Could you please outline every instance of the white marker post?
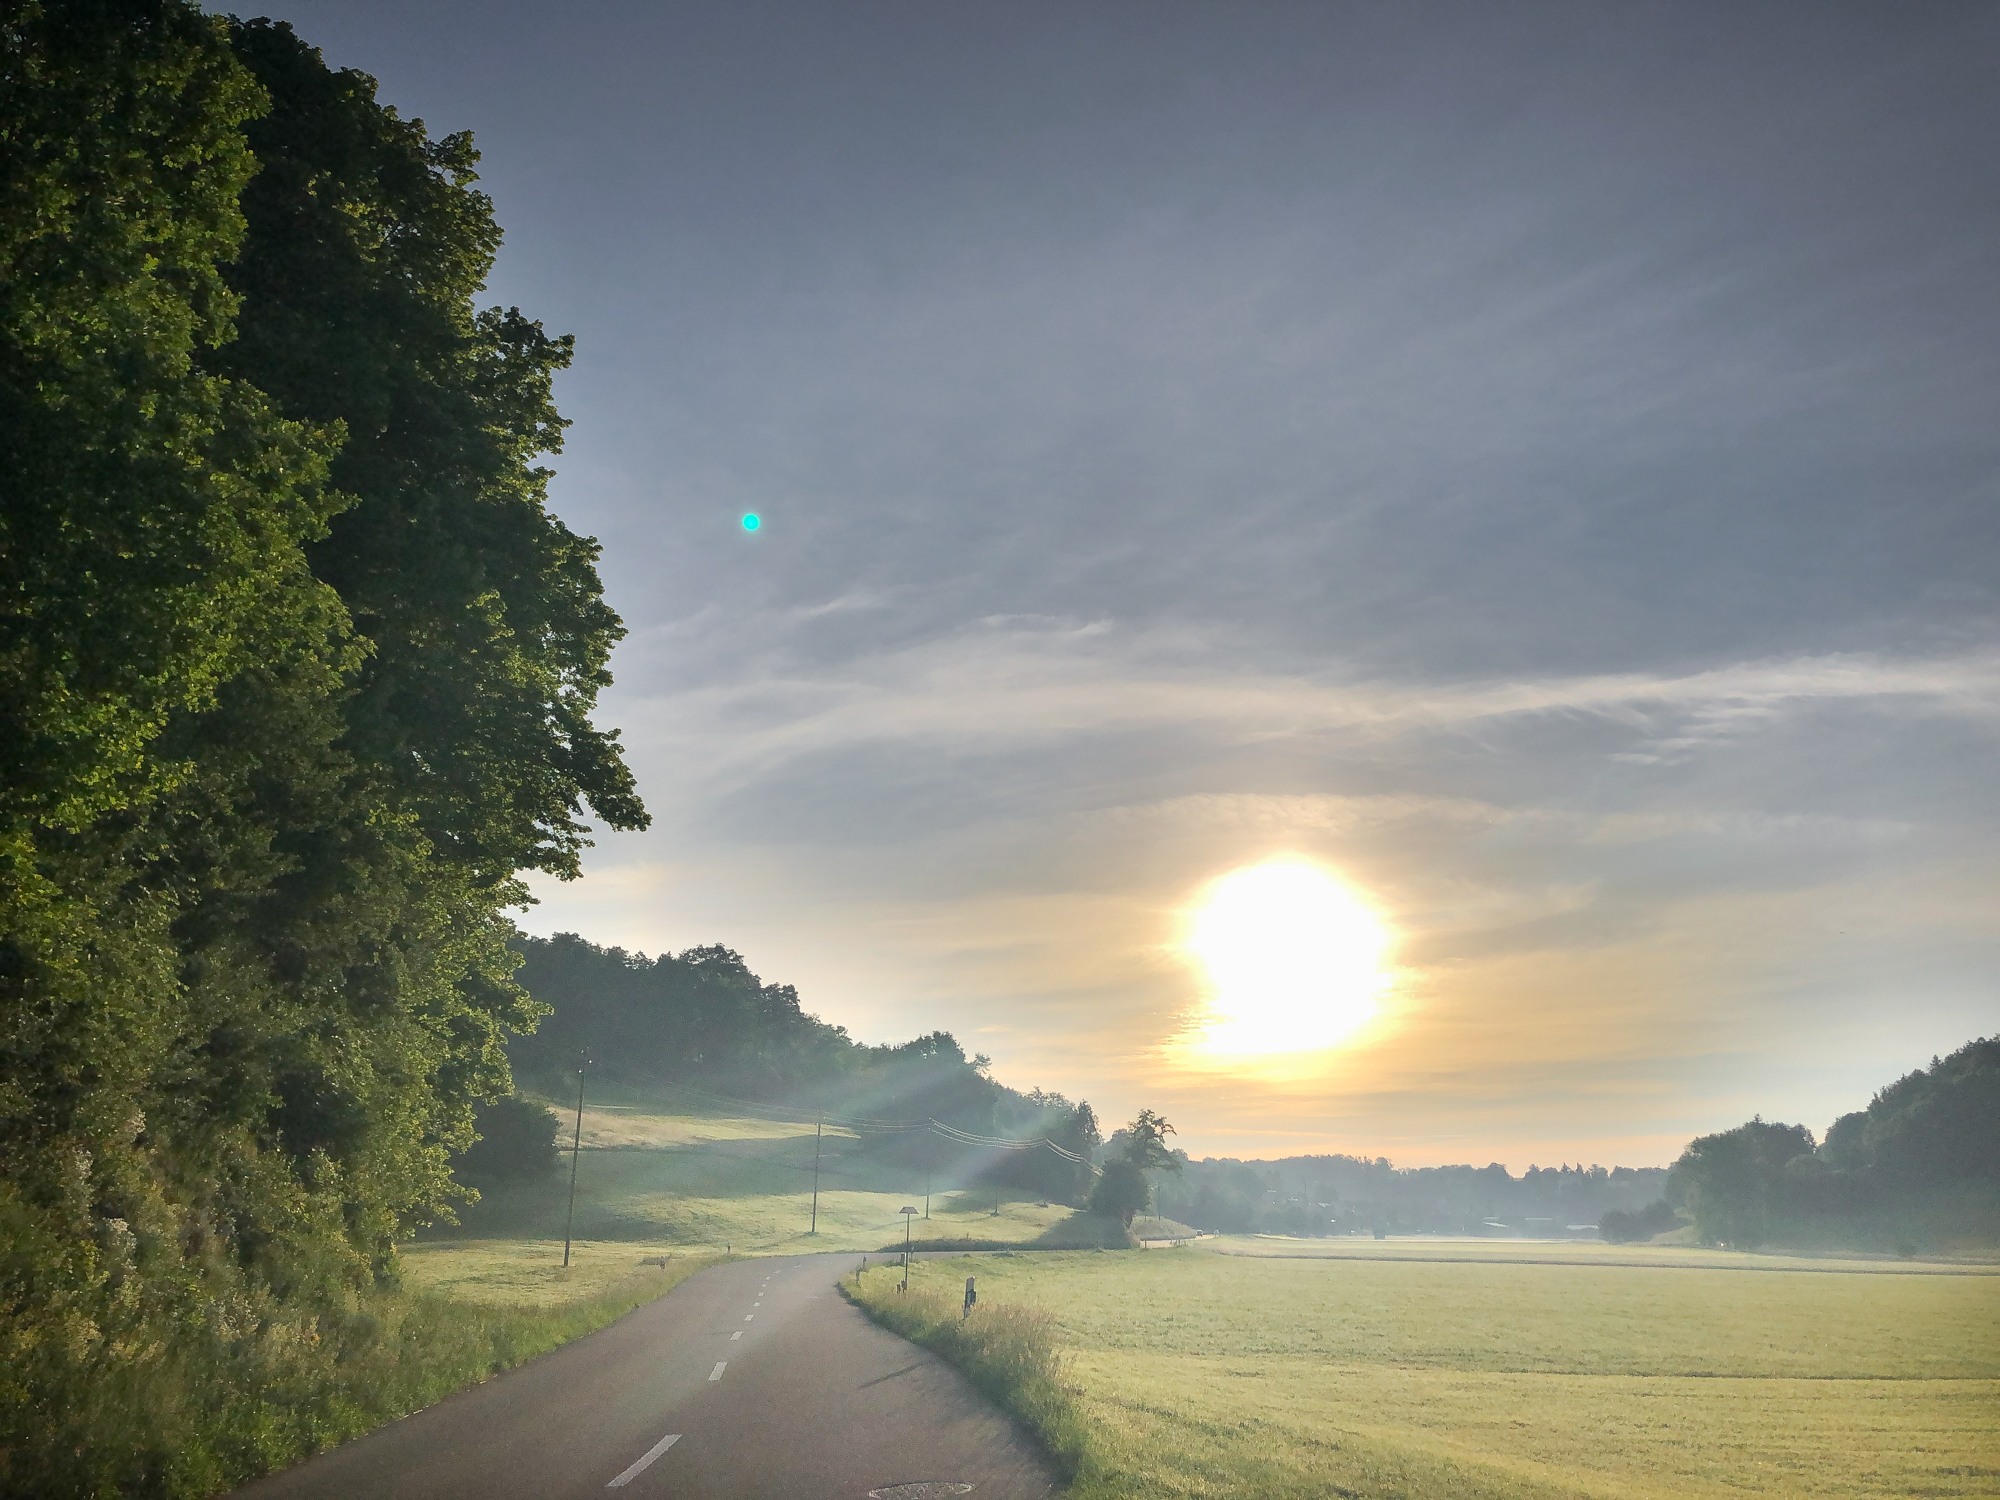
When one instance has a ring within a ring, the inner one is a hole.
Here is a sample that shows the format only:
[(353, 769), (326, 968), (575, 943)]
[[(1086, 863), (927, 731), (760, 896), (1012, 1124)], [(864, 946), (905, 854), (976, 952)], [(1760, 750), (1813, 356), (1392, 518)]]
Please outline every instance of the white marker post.
[(962, 1314), (962, 1321), (968, 1318), (977, 1301), (977, 1296), (974, 1277), (969, 1276), (966, 1280), (964, 1302)]

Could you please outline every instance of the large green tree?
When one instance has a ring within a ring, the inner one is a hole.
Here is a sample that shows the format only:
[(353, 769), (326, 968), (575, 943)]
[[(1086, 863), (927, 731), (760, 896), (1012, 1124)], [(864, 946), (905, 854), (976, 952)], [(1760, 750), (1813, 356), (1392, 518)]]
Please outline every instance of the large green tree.
[(610, 648), (624, 630), (600, 594), (594, 541), (574, 535), (547, 509), (541, 452), (559, 450), (564, 423), (551, 402), (552, 375), (571, 360), (572, 339), (551, 337), (516, 309), (474, 309), (500, 238), (489, 199), (473, 186), (478, 155), (464, 132), (430, 140), (422, 124), (374, 101), (375, 81), (353, 70), (333, 71), (283, 23), (235, 23), (231, 46), (269, 93), (271, 108), (245, 127), (260, 168), (242, 197), (248, 235), (225, 276), (241, 303), (236, 337), (205, 355), (208, 366), (262, 389), (288, 417), (346, 432), (331, 469), (335, 486), (358, 499), (309, 550), (315, 573), (336, 587), (367, 650), (346, 715), (346, 743), (398, 805), (412, 812), (434, 851), (490, 886), (528, 868), (573, 875), (585, 838), (579, 816), (585, 800), (613, 827), (642, 827), (646, 819), (614, 739), (589, 721)]
[(1801, 1167), (1813, 1162), (1814, 1139), (1807, 1127), (1764, 1121), (1758, 1116), (1738, 1128), (1694, 1139), (1671, 1168), (1667, 1198), (1686, 1207), (1703, 1239), (1750, 1249), (1765, 1242), (1784, 1216), (1789, 1186)]
[(1154, 1169), (1178, 1174), (1184, 1163), (1165, 1142), (1176, 1130), (1164, 1117), (1146, 1108), (1129, 1124), (1112, 1138), (1116, 1156), (1103, 1167), (1088, 1203), (1092, 1212), (1118, 1217), (1128, 1229), (1135, 1215), (1146, 1207), (1152, 1194), (1145, 1173)]
[[(537, 456), (560, 442), (549, 382), (570, 348), (518, 314), (474, 306), (499, 238), (464, 136), (437, 139), (377, 102), (365, 75), (333, 70), (283, 26), (211, 19), (183, 0), (0, 0), (0, 829), (0, 1488), (18, 1487), (27, 1453), (74, 1467), (36, 1473), (39, 1493), (83, 1487), (83, 1467), (136, 1490), (164, 1482), (134, 1412), (172, 1388), (198, 1344), (251, 1372), (266, 1341), (337, 1315), (350, 1291), (393, 1273), (396, 1237), (450, 1208), (450, 1153), (470, 1143), (474, 1105), (509, 1090), (504, 1040), (538, 1013), (516, 985), (504, 914), (527, 868), (574, 874), (590, 809), (618, 828), (646, 820), (613, 738), (589, 722), (619, 625), (597, 586), (594, 546), (548, 514)], [(91, 1450), (111, 1428), (139, 1435), (127, 1470)]]

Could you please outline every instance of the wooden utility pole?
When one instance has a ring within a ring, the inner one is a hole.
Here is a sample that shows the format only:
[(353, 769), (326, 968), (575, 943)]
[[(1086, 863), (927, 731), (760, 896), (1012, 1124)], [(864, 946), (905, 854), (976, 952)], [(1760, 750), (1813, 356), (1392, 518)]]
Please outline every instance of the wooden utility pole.
[(816, 1235), (817, 1208), (817, 1200), (819, 1188), (821, 1149), (821, 1139), (823, 1131), (824, 1118), (823, 1114), (816, 1126), (815, 1143), (815, 1151), (811, 1223), (809, 1234)]
[(584, 1100), (585, 1074), (589, 1060), (586, 1056), (579, 1064), (579, 1091), (572, 1150), (572, 1169), (570, 1179), (568, 1213), (566, 1221), (565, 1246), (563, 1266), (566, 1270), (570, 1265), (578, 1159), (580, 1154), (580, 1131)]

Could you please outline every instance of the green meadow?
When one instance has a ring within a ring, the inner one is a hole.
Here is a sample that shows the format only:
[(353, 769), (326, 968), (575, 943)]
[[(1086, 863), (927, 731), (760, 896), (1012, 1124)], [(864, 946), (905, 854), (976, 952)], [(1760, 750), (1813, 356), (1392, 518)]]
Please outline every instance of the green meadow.
[[(853, 1132), (829, 1127), (821, 1135), (817, 1233), (813, 1232), (814, 1126), (665, 1107), (637, 1096), (614, 1096), (583, 1111), (571, 1268), (561, 1267), (569, 1194), (568, 1168), (544, 1180), (491, 1189), (459, 1211), (459, 1224), (435, 1227), (402, 1249), (405, 1283), (465, 1300), (544, 1303), (584, 1293), (630, 1273), (642, 1260), (727, 1250), (738, 1255), (881, 1250), (904, 1239), (904, 1205), (919, 1209), (910, 1229), (915, 1243), (986, 1242), (1025, 1244), (1062, 1235), (1072, 1211), (1011, 1196), (994, 1194), (933, 1180), (927, 1208), (923, 1173), (873, 1159)], [(560, 1141), (567, 1148), (576, 1117), (571, 1106)]]
[[(1227, 1237), (1173, 1250), (978, 1252), (917, 1265), (913, 1285), (937, 1296), (904, 1300), (890, 1324), (972, 1365), (985, 1356), (978, 1322), (959, 1330), (955, 1299), (966, 1275), (976, 1275), (1001, 1369), (1030, 1370), (1026, 1349), (1048, 1329), (1061, 1377), (1016, 1408), (1070, 1450), (1073, 1500), (1137, 1497), (1528, 1497), (2000, 1496), (2000, 1266), (1733, 1253), (1684, 1245)], [(584, 1111), (571, 1266), (561, 1266), (568, 1174), (496, 1190), (404, 1249), (405, 1285), (461, 1303), (551, 1310), (625, 1286), (646, 1263), (663, 1262), (664, 1285), (726, 1247), (737, 1255), (879, 1250), (902, 1239), (902, 1206), (925, 1207), (921, 1175), (879, 1159), (845, 1129), (822, 1133), (818, 1234), (810, 1234), (814, 1128), (613, 1095)], [(1068, 1233), (1069, 1210), (1007, 1198), (933, 1181), (929, 1217), (914, 1220), (915, 1243), (996, 1242), (1031, 1249)], [(894, 1273), (879, 1268), (858, 1293), (883, 1308)], [(985, 1380), (1004, 1401), (1014, 1375)]]
[[(1083, 1444), (1072, 1500), (1146, 1496), (1319, 1497), (1651, 1497), (2000, 1495), (2000, 1278), (1994, 1268), (1778, 1258), (1649, 1246), (1243, 1240), (1145, 1252), (970, 1255), (918, 1265), (914, 1284), (948, 1298), (975, 1274), (983, 1307), (1045, 1309), (1058, 1327), (1071, 1409), (1056, 1436)], [(886, 1270), (857, 1291), (863, 1303), (892, 1301)]]

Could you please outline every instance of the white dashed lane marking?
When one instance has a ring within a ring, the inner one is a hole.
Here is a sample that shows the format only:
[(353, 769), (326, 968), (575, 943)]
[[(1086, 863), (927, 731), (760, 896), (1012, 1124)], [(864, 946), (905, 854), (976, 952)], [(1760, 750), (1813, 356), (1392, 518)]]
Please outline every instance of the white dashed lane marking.
[(718, 1361), (714, 1366), (708, 1378), (710, 1382), (720, 1381), (726, 1367), (726, 1362)]
[(623, 1487), (649, 1466), (681, 1438), (681, 1434), (669, 1434), (663, 1438), (634, 1463), (607, 1484), (608, 1488)]

